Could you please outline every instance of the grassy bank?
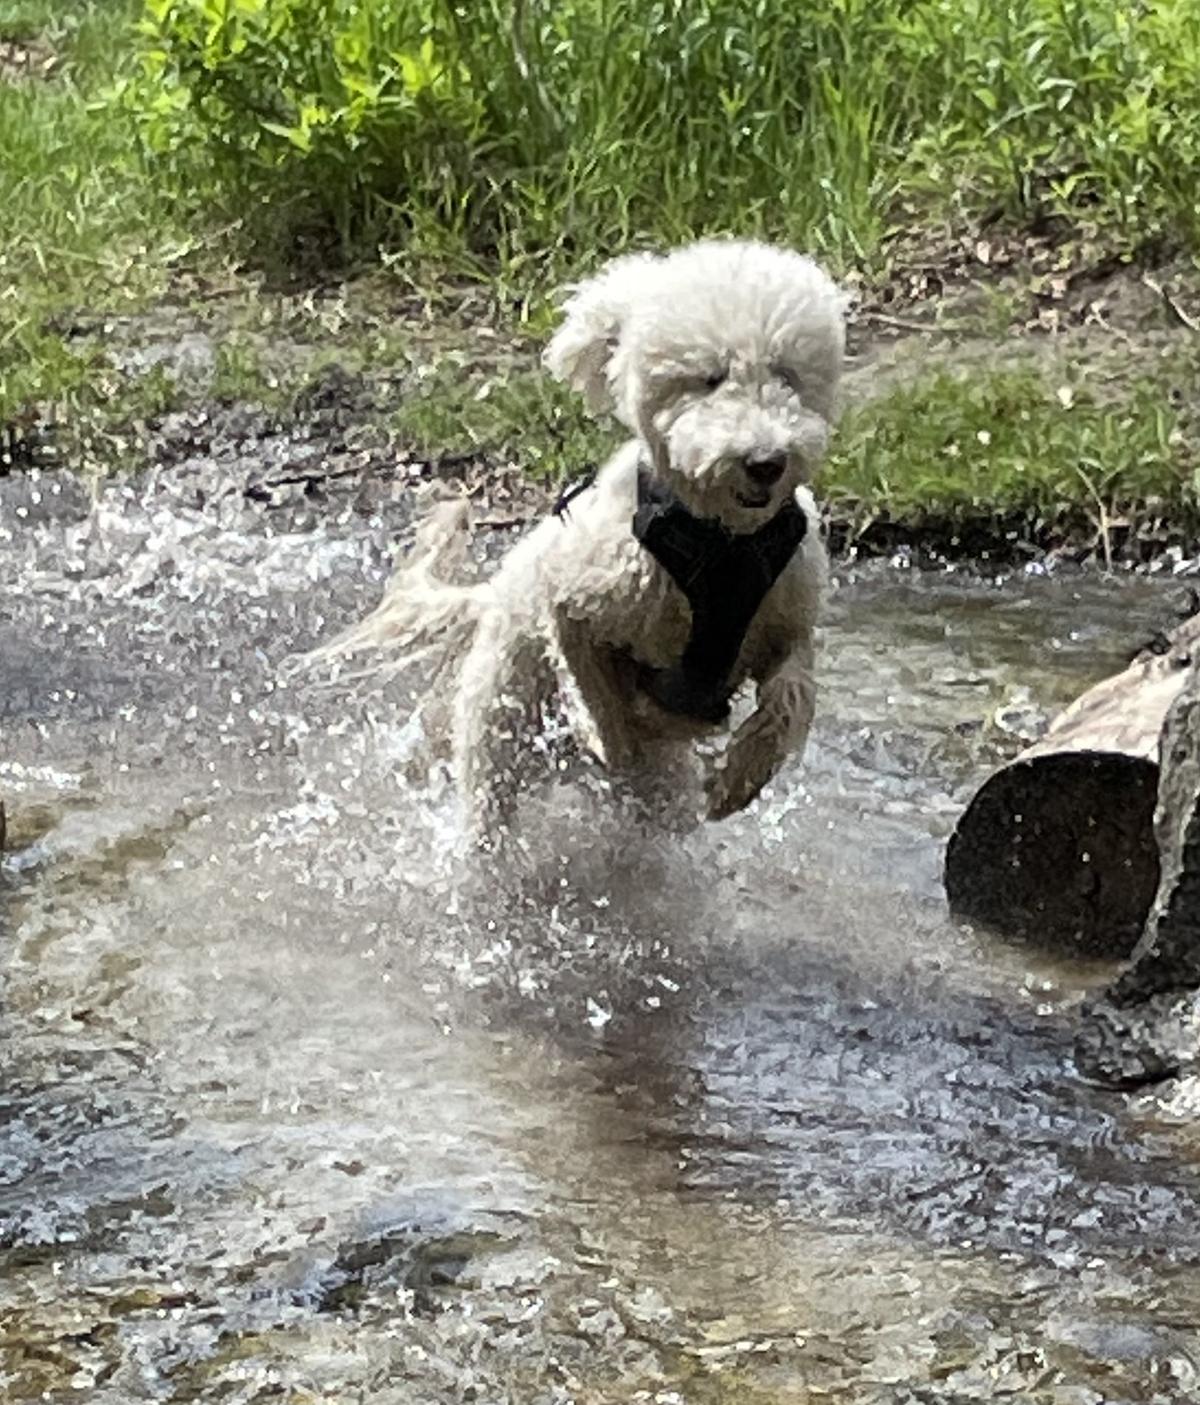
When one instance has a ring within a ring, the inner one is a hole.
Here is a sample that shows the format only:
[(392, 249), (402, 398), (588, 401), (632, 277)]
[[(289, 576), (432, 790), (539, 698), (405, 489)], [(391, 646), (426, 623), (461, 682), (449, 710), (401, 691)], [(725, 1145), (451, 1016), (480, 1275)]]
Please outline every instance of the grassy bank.
[[(910, 537), (967, 554), (975, 547), (1015, 554), (1069, 543), (1102, 556), (1146, 559), (1166, 545), (1200, 536), (1200, 430), (1193, 397), (1200, 378), (1200, 345), (1166, 343), (1148, 364), (1130, 362), (1121, 349), (997, 363), (980, 341), (969, 349), (946, 347), (931, 356), (914, 351), (890, 388), (872, 387), (869, 375), (851, 379), (848, 407), (817, 485), (842, 541), (881, 546)], [(500, 371), (464, 370), (462, 358), (452, 355), (410, 395), (393, 418), (402, 439), (431, 460), (471, 457), (499, 466), (513, 463), (554, 479), (579, 475), (611, 451), (619, 433), (588, 419), (575, 399), (549, 383), (530, 361)]]
[[(1147, 266), (1172, 258), (1188, 292), (1200, 237), (1194, 192), (1200, 173), (1200, 11), (1180, 0), (1103, 7), (1098, 0), (917, 0), (819, 0), (811, 6), (577, 0), (480, 3), (468, 23), (440, 0), (227, 0), (16, 0), (0, 21), (0, 423), (9, 436), (52, 412), (63, 422), (64, 460), (100, 469), (137, 458), (127, 426), (203, 395), (270, 400), (283, 413), (314, 367), (338, 361), (381, 383), (378, 414), (401, 446), (434, 459), (462, 455), (569, 478), (600, 457), (613, 439), (535, 369), (555, 283), (630, 245), (667, 243), (710, 231), (764, 234), (814, 250), (876, 303), (937, 302), (950, 281), (943, 250), (964, 250), (954, 277), (983, 295), (966, 331), (973, 364), (964, 372), (961, 338), (851, 405), (820, 487), (847, 536), (883, 525), (1117, 543), (1165, 518), (1176, 532), (1197, 533), (1196, 334), (1156, 304), (1149, 353), (1141, 321), (1125, 319), (1112, 346), (1095, 337), (1047, 358), (1037, 319), (1016, 312), (1013, 285), (1043, 303), (1092, 264)], [(149, 372), (113, 358), (114, 320), (124, 344), (138, 339), (137, 311), (167, 307), (176, 332), (199, 326), (214, 342), (215, 376), (197, 381), (160, 362)], [(281, 333), (279, 302), (262, 280), (328, 282), (376, 268), (344, 317), (298, 315), (286, 364), (260, 351)], [(989, 337), (1029, 356), (977, 355)], [(1097, 319), (1081, 302), (1073, 323)]]
[[(992, 536), (997, 550), (1016, 555), (1062, 544), (1089, 550), (1102, 559), (1148, 560), (1165, 546), (1195, 539), (1200, 529), (1200, 441), (1190, 402), (1200, 368), (1200, 355), (1193, 349), (1171, 353), (1145, 368), (1122, 367), (1109, 381), (1092, 365), (1068, 362), (1003, 368), (938, 366), (848, 414), (820, 483), (822, 495), (852, 541), (922, 540), (969, 552)], [(899, 525), (904, 532), (880, 530)]]

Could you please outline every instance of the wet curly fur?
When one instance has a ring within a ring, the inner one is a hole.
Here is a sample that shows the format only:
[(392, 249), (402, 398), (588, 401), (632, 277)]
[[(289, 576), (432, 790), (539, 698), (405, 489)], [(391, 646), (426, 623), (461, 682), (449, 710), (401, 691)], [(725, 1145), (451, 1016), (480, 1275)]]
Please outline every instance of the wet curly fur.
[(442, 697), (455, 772), (479, 839), (503, 832), (516, 799), (518, 762), (537, 719), (565, 682), (576, 729), (611, 771), (638, 783), (651, 782), (714, 727), (665, 712), (637, 687), (638, 666), (667, 667), (678, 660), (689, 637), (690, 609), (675, 581), (631, 533), (640, 464), (700, 518), (717, 519), (733, 533), (754, 532), (794, 494), (811, 528), (763, 601), (746, 635), (731, 681), (755, 684), (755, 703), (707, 779), (707, 815), (717, 820), (745, 807), (806, 739), (814, 710), (813, 632), (827, 565), (807, 484), (827, 445), (844, 351), (844, 298), (808, 257), (752, 242), (709, 241), (666, 253), (618, 258), (572, 291), (544, 359), (551, 373), (581, 393), (592, 411), (615, 413), (632, 435), (562, 515), (548, 517), (511, 549), (488, 580), (468, 584), (458, 568), (470, 532), (467, 506), (445, 502), (429, 513), (375, 613), (323, 652), (328, 656), (377, 647), (393, 663), (435, 662), (441, 682), (426, 695)]

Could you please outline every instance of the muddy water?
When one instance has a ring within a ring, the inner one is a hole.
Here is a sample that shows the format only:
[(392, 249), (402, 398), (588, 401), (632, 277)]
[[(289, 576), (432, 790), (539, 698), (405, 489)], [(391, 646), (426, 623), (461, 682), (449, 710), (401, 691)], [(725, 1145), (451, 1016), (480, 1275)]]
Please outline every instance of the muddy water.
[(0, 780), (13, 832), (0, 895), (4, 972), (0, 1038), (0, 1377), (4, 1401), (709, 1402), (1193, 1401), (1200, 1392), (1200, 1157), (1188, 1084), (1137, 1101), (1084, 1088), (1070, 1073), (1070, 1010), (1080, 991), (1107, 974), (1007, 945), (948, 920), (938, 882), (942, 842), (972, 785), (1011, 741), (981, 721), (1031, 690), (1015, 714), (1053, 708), (1115, 665), (1170, 613), (1174, 592), (1156, 582), (1021, 577), (1000, 582), (870, 571), (843, 580), (826, 613), (822, 720), (806, 766), (792, 766), (751, 816), (680, 837), (639, 830), (588, 777), (573, 774), (527, 807), (528, 870), (515, 894), (462, 869), (446, 781), (424, 762), (402, 697), (279, 680), (279, 662), (361, 608), (377, 589), (388, 532), (403, 521), (403, 484), (268, 507), (238, 489), (235, 468), (200, 459), (96, 495), (54, 477), (0, 482)]

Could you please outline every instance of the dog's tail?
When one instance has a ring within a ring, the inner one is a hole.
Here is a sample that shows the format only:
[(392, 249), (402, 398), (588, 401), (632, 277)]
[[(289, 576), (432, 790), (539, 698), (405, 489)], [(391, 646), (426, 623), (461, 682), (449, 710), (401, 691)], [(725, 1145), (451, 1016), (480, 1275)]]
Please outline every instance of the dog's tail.
[(454, 568), (462, 563), (469, 538), (469, 505), (463, 499), (438, 503), (418, 526), (410, 553), (396, 569), (378, 606), (365, 618), (328, 643), (303, 656), (300, 666), (339, 664), (372, 653), (375, 659), (354, 671), (359, 675), (400, 672), (420, 663), (432, 663), (435, 680), (462, 659), (474, 635), (481, 611), (482, 587), (454, 582)]

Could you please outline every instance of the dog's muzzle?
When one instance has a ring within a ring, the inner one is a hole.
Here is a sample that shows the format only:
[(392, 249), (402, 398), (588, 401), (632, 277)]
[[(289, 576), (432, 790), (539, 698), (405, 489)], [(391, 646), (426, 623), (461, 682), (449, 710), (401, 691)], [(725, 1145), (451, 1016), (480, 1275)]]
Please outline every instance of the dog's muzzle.
[(750, 486), (736, 493), (737, 500), (741, 505), (754, 509), (761, 509), (769, 505), (773, 490), (782, 477), (787, 465), (787, 454), (776, 454), (750, 458), (742, 464), (742, 470)]

